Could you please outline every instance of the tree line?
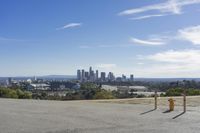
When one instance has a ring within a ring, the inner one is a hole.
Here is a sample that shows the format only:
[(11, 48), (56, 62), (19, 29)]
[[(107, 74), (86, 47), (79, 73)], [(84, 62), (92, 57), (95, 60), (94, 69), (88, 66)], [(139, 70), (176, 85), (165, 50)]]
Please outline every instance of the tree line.
[[(55, 95), (48, 95), (48, 92), (44, 91), (33, 92), (27, 91), (22, 87), (23, 88), (18, 87), (4, 88), (0, 88), (0, 97), (4, 98), (8, 98), (29, 99), (34, 99), (55, 100), (82, 100), (103, 99), (124, 98), (137, 98), (144, 97), (146, 96), (140, 94), (140, 95), (134, 93), (126, 93), (122, 94), (118, 91), (117, 90), (111, 91), (102, 89), (101, 84), (89, 83), (81, 83), (81, 85), (80, 89), (76, 90), (72, 89), (67, 91), (64, 96), (57, 95), (55, 91)], [(162, 96), (181, 96), (183, 92), (183, 89), (186, 89), (186, 92), (188, 96), (200, 95), (200, 82), (198, 82), (193, 80), (191, 81), (184, 81), (184, 86), (181, 81), (173, 82), (147, 82), (137, 81), (133, 83), (123, 83), (123, 85), (128, 85), (126, 86), (133, 85), (141, 85), (149, 87), (149, 91), (154, 91), (154, 90), (167, 92), (166, 93), (161, 95)], [(110, 81), (109, 85), (118, 85), (121, 83), (111, 82)]]

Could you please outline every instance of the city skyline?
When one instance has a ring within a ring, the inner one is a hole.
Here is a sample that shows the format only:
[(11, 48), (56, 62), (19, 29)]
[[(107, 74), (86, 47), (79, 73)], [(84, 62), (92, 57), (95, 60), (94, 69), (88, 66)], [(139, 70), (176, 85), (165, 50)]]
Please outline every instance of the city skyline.
[(86, 69), (91, 66), (103, 72), (113, 72), (117, 77), (123, 74), (128, 75), (132, 72), (136, 77), (155, 78), (200, 78), (200, 67), (200, 46), (200, 18), (198, 17), (200, 4), (200, 0), (156, 0), (152, 1), (136, 0), (132, 1), (128, 0), (103, 0), (99, 1), (83, 0), (63, 0), (57, 1), (41, 0), (20, 0), (16, 1), (8, 0), (1, 0), (0, 9), (0, 47), (0, 58), (1, 62), (0, 73), (0, 77), (56, 75), (76, 75), (76, 69)]
[(106, 73), (107, 72), (97, 70), (93, 70), (92, 66), (90, 66), (88, 70), (88, 71), (84, 69), (78, 69), (77, 72), (77, 80), (81, 81), (82, 82), (88, 82), (86, 81), (95, 82), (99, 82), (114, 81), (132, 81), (130, 82), (134, 81), (134, 76), (133, 74), (129, 74), (130, 77), (126, 77), (128, 76), (123, 74), (121, 76), (117, 75), (119, 76), (114, 75), (116, 74), (111, 71)]

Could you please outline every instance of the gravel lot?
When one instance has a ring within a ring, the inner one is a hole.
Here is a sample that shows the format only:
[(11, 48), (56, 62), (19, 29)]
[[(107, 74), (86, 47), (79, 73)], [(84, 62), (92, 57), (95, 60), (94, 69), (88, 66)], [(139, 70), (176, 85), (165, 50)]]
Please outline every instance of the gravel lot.
[[(107, 103), (102, 103), (91, 101), (52, 101), (30, 100), (22, 100), (4, 99), (0, 99), (0, 133), (199, 133), (200, 129), (200, 106), (192, 107), (187, 107), (188, 111), (186, 113), (179, 116), (178, 115), (182, 113), (182, 107), (176, 107), (174, 112), (165, 112), (168, 108), (168, 106), (160, 106), (158, 110), (153, 110), (153, 105), (129, 104)], [(176, 115), (177, 117), (173, 119)]]

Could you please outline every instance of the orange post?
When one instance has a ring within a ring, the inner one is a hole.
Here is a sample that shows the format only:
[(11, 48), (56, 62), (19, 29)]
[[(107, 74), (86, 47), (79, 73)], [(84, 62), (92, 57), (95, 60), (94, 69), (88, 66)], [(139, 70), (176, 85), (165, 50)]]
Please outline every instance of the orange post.
[(174, 101), (176, 101), (172, 98), (171, 98), (167, 101), (169, 101), (169, 111), (174, 111), (174, 104), (175, 106)]

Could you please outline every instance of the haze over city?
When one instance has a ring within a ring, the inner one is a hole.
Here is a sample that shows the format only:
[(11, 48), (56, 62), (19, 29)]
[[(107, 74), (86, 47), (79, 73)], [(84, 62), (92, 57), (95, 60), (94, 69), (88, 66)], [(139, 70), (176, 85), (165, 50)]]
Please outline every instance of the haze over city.
[(200, 17), (200, 0), (0, 0), (0, 122), (0, 133), (199, 133), (200, 115)]
[(113, 72), (117, 76), (133, 74), (137, 77), (188, 77), (199, 78), (200, 68), (199, 70), (200, 47), (199, 49), (200, 41), (200, 18), (198, 17), (200, 12), (200, 0), (156, 0), (152, 1), (130, 0), (102, 0), (98, 1), (86, 0), (82, 1), (78, 0), (61, 0), (58, 2), (54, 0), (36, 0), (32, 1), (22, 0), (15, 1), (11, 0), (1, 0), (0, 9), (0, 58), (1, 62), (0, 77), (17, 76), (34, 76), (49, 75), (53, 74), (58, 75), (76, 75), (77, 69), (84, 69), (88, 70), (89, 66), (104, 72)]

